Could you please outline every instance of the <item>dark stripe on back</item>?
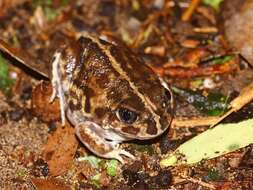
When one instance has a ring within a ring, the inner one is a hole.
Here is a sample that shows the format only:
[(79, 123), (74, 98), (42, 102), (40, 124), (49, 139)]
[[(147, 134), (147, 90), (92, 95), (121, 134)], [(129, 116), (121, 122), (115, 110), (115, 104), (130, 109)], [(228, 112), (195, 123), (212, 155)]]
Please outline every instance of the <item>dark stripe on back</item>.
[(92, 100), (90, 100), (94, 95), (95, 97), (95, 93), (93, 89), (88, 87), (84, 87), (86, 88), (83, 88), (83, 90), (85, 97), (85, 106), (84, 110), (86, 113), (90, 113), (91, 111), (91, 105), (90, 101)]
[[(123, 53), (119, 48), (119, 47), (114, 46), (110, 46), (110, 51), (113, 56), (120, 65), (123, 71), (128, 74), (131, 79), (131, 81), (137, 88), (139, 92), (150, 99), (155, 105), (159, 105), (159, 104), (163, 98), (163, 91), (160, 82), (157, 77), (151, 69), (142, 61), (135, 57), (135, 55), (131, 52), (127, 50), (126, 49)], [(159, 115), (159, 114), (156, 109), (154, 111), (155, 113)]]

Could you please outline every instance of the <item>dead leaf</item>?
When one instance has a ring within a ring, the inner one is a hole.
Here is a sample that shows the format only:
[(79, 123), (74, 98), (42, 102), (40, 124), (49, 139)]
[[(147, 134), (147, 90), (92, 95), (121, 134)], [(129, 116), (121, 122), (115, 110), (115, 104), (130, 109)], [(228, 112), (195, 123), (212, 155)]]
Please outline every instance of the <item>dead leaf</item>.
[(29, 0), (0, 0), (0, 8), (1, 12), (0, 13), (0, 17), (3, 17), (8, 11), (9, 10), (12, 8), (13, 8)]
[(82, 173), (86, 179), (90, 179), (97, 174), (97, 170), (93, 167), (92, 166), (89, 162), (85, 161), (86, 162), (82, 162), (80, 165), (79, 169), (80, 173)]
[(59, 101), (60, 100), (56, 99), (51, 103), (49, 101), (50, 98), (52, 93), (52, 87), (49, 82), (43, 81), (33, 89), (32, 98), (32, 109), (36, 116), (40, 118), (44, 121), (47, 122), (59, 120), (60, 116)]
[(36, 190), (71, 190), (70, 186), (64, 183), (64, 182), (57, 179), (52, 179), (54, 178), (48, 179), (42, 179), (36, 178), (32, 178), (31, 180), (33, 185), (36, 187)]
[(78, 144), (78, 142), (75, 136), (75, 132), (74, 128), (67, 123), (63, 128), (60, 124), (57, 124), (57, 128), (55, 132), (49, 137), (47, 142), (45, 146), (44, 145), (43, 157), (46, 162), (47, 162), (49, 169), (50, 175), (55, 176), (56, 176), (60, 175), (64, 173), (69, 169), (72, 164), (73, 160)]
[(106, 173), (106, 171), (102, 171), (101, 174), (101, 175), (99, 179), (99, 184), (100, 182), (101, 186), (105, 187), (109, 187), (110, 185), (110, 178)]
[(202, 76), (208, 76), (216, 74), (220, 74), (227, 73), (234, 71), (237, 69), (238, 69), (235, 59), (231, 59), (231, 60), (221, 65), (214, 65), (203, 67), (198, 67), (189, 69), (189, 68), (176, 67), (172, 68), (166, 68), (166, 71), (165, 69), (164, 74), (171, 77), (188, 78)]

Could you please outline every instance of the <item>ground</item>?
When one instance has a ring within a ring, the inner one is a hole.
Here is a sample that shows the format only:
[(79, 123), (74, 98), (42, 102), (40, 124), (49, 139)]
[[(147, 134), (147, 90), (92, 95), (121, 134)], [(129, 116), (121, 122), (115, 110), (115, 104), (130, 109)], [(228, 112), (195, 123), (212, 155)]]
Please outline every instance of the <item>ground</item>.
[[(250, 65), (246, 60), (251, 60), (250, 53), (242, 53), (243, 57), (235, 53), (242, 47), (238, 37), (233, 37), (234, 33), (231, 26), (234, 21), (229, 20), (227, 0), (223, 5), (219, 13), (210, 6), (201, 3), (191, 12), (187, 11), (198, 1), (174, 1), (144, 0), (99, 1), (89, 0), (84, 1), (32, 0), (17, 1), (13, 0), (0, 2), (0, 38), (14, 47), (21, 48), (26, 52), (48, 73), (54, 51), (62, 45), (67, 44), (69, 39), (78, 33), (85, 31), (98, 35), (106, 35), (122, 40), (126, 44), (173, 87), (184, 90), (180, 93), (175, 93), (175, 118), (189, 119), (216, 116), (226, 109), (218, 105), (227, 106), (220, 98), (211, 101), (206, 98), (211, 93), (218, 94), (231, 100), (238, 95), (241, 89), (249, 84), (253, 78), (253, 72)], [(162, 168), (158, 162), (167, 154), (173, 152), (179, 145), (208, 128), (208, 126), (177, 126), (173, 124), (169, 130), (160, 137), (151, 141), (135, 141), (122, 144), (122, 147), (137, 156), (137, 161), (128, 160), (124, 166), (114, 160), (110, 161), (96, 157), (83, 146), (75, 136), (73, 126), (68, 124), (62, 128), (59, 118), (59, 107), (57, 101), (51, 104), (47, 101), (52, 90), (48, 80), (24, 66), (6, 54), (2, 53), (0, 61), (0, 170), (0, 189), (60, 189), (163, 189), (252, 189), (252, 146), (247, 147), (238, 151), (193, 165)], [(249, 103), (239, 112), (231, 115), (225, 122), (239, 121), (252, 116), (253, 103)], [(239, 11), (236, 22), (240, 18)], [(226, 39), (226, 32), (230, 37)]]

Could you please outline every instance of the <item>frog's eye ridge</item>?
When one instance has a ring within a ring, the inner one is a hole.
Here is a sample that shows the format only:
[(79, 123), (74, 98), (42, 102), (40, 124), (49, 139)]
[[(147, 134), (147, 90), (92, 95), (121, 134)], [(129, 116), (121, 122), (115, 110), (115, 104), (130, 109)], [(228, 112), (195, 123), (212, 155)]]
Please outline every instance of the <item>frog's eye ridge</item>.
[(118, 119), (125, 123), (130, 124), (134, 123), (137, 119), (138, 118), (138, 114), (133, 111), (126, 108), (119, 108), (117, 111), (117, 115)]

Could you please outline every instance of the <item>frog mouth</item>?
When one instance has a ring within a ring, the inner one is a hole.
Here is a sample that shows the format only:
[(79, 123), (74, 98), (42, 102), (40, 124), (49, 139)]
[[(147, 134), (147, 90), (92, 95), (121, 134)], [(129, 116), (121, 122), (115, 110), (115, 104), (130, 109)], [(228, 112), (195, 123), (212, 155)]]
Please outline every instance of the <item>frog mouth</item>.
[(94, 124), (98, 127), (94, 128), (94, 132), (96, 132), (99, 136), (103, 137), (106, 141), (113, 142), (115, 142), (117, 144), (121, 143), (121, 142), (130, 140), (133, 138), (129, 138), (123, 134), (119, 132), (114, 129), (113, 129), (109, 126), (103, 126), (96, 124)]
[[(67, 114), (69, 121), (74, 125), (72, 126), (77, 126), (81, 124), (85, 125), (91, 132), (91, 133), (104, 140), (104, 141), (108, 141), (110, 144), (114, 144), (115, 145), (120, 143), (124, 141), (130, 140), (129, 138), (119, 132), (116, 131), (110, 128), (112, 127), (108, 125), (108, 126), (101, 125), (93, 121), (88, 118), (84, 117), (80, 117), (69, 110), (68, 109)], [(80, 119), (81, 118), (83, 119)]]
[(117, 128), (110, 125), (106, 126), (105, 127), (106, 132), (109, 136), (109, 138), (114, 134), (116, 135), (113, 137), (119, 137), (124, 140), (120, 141), (130, 141), (135, 139), (138, 140), (149, 140), (157, 137), (161, 135), (165, 131), (160, 131), (157, 133), (153, 135), (147, 134), (146, 132), (146, 128), (141, 128), (140, 131), (135, 134), (122, 131), (121, 129), (117, 129)]

